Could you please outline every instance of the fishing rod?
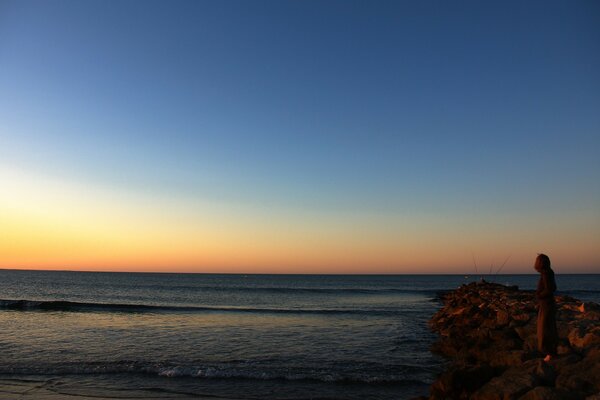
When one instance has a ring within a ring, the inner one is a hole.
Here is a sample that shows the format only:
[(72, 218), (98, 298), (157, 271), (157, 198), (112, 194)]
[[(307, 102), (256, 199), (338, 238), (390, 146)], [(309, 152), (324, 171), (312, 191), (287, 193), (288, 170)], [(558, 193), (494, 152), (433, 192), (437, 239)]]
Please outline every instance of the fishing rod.
[(509, 255), (505, 260), (498, 270), (496, 271), (495, 275), (498, 275), (499, 273), (511, 257), (513, 255)]

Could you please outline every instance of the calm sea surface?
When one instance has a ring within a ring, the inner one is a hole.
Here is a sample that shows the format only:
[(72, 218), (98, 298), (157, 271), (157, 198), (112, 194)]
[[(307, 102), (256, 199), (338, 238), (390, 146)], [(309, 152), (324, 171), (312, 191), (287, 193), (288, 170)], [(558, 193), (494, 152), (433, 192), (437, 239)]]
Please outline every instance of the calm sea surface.
[[(429, 385), (441, 369), (441, 360), (430, 354), (429, 347), (435, 337), (426, 327), (427, 320), (441, 306), (435, 295), (440, 291), (453, 289), (477, 278), (452, 275), (350, 276), (154, 274), (18, 271), (0, 270), (0, 379), (46, 382), (46, 387), (55, 394), (140, 398), (175, 398), (185, 396), (236, 399), (402, 399), (427, 393)], [(600, 302), (600, 275), (556, 275), (560, 292), (588, 301)], [(536, 275), (502, 275), (489, 279), (503, 284), (515, 284), (524, 289), (533, 289), (537, 281)]]

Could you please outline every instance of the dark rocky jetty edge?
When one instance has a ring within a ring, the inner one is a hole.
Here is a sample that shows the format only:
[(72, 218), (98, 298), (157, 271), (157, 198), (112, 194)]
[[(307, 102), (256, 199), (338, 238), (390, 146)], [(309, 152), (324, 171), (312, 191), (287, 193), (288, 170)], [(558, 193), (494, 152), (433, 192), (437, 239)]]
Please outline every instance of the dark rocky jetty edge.
[(585, 303), (568, 296), (556, 296), (559, 339), (558, 356), (546, 363), (537, 351), (536, 322), (537, 316), (535, 292), (492, 283), (480, 282), (465, 285), (442, 296), (444, 306), (430, 319), (430, 328), (439, 334), (440, 338), (433, 346), (432, 351), (448, 359), (447, 367), (430, 388), (430, 396), (418, 398), (424, 400), (460, 399), (487, 400), (539, 400), (570, 399), (600, 400), (600, 305), (595, 303)]

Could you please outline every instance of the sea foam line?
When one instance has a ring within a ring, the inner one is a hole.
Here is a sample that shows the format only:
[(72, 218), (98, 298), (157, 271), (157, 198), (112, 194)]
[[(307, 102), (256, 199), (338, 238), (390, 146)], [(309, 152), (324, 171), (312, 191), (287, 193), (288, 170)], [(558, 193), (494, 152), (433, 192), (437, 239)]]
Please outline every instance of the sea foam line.
[[(262, 308), (240, 307), (198, 306), (173, 306), (163, 305), (129, 304), (101, 303), (79, 302), (57, 300), (45, 301), (0, 299), (0, 310), (25, 311), (49, 311), (72, 312), (112, 312), (155, 313), (184, 312), (192, 313), (213, 312), (254, 313), (285, 314), (353, 315), (389, 316), (398, 315), (401, 310), (393, 309), (336, 309), (286, 308)], [(403, 310), (403, 314), (411, 311)]]
[(131, 361), (116, 361), (114, 362), (67, 363), (46, 366), (14, 367), (8, 366), (0, 367), (0, 374), (21, 375), (82, 375), (136, 373), (175, 378), (272, 380), (338, 382), (377, 383), (417, 383), (426, 384), (431, 383), (428, 377), (438, 370), (439, 366), (383, 365), (375, 369), (368, 365), (356, 365), (354, 369), (348, 370), (339, 370), (335, 368), (303, 368), (267, 366), (262, 366), (251, 362), (234, 365), (180, 365), (165, 363), (151, 363)]

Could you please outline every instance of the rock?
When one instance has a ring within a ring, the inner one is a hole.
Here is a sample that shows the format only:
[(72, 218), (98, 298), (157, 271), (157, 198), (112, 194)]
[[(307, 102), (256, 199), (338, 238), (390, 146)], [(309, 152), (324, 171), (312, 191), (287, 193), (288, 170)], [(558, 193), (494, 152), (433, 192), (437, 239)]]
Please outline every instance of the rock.
[(528, 323), (528, 324), (520, 326), (514, 328), (514, 330), (520, 339), (524, 341), (532, 337), (536, 337), (536, 325), (532, 323)]
[(537, 329), (535, 323), (532, 321), (522, 326), (515, 327), (514, 331), (523, 342), (523, 349), (527, 351), (537, 351)]
[(454, 398), (452, 399), (466, 398), (468, 394), (476, 390), (488, 381), (494, 376), (494, 369), (488, 366), (477, 366), (473, 367), (465, 366), (467, 367), (451, 369), (443, 373), (439, 379), (432, 385), (431, 390), (433, 398)]
[(584, 349), (593, 345), (600, 344), (600, 327), (589, 328), (589, 326), (578, 326), (573, 329), (569, 332), (568, 338), (570, 345), (574, 348), (580, 350)]
[(600, 391), (600, 351), (596, 348), (588, 352), (588, 355), (580, 361), (564, 366), (559, 372), (556, 382), (556, 387), (584, 393), (588, 396)]
[(571, 400), (576, 398), (573, 394), (567, 391), (550, 387), (542, 386), (537, 386), (518, 399), (519, 400)]
[(526, 358), (526, 353), (522, 350), (509, 350), (511, 351), (496, 352), (492, 352), (491, 356), (490, 356), (488, 361), (491, 366), (498, 367), (503, 367), (516, 366), (521, 365)]
[(566, 367), (570, 365), (575, 364), (581, 361), (582, 357), (581, 356), (577, 354), (572, 353), (564, 356), (561, 356), (557, 358), (552, 361), (552, 365), (554, 366), (557, 371), (561, 371)]
[(600, 392), (600, 305), (586, 302), (582, 310), (580, 300), (565, 296), (557, 296), (557, 326), (560, 338), (557, 357), (548, 362), (543, 362), (537, 352), (536, 317), (536, 300), (533, 292), (507, 288), (501, 285), (486, 282), (468, 284), (444, 295), (444, 306), (430, 319), (429, 327), (441, 335), (432, 349), (450, 360), (448, 368), (432, 386), (430, 400), (503, 399), (541, 400), (548, 399), (583, 400)]
[(571, 319), (563, 319), (557, 321), (557, 326), (558, 334), (559, 338), (564, 339), (567, 343), (568, 341), (568, 336), (570, 332), (573, 328), (569, 326), (567, 322), (568, 321), (573, 320)]
[(532, 315), (528, 313), (516, 313), (511, 316), (512, 320), (517, 322), (521, 324), (524, 324), (530, 321), (532, 317)]
[(509, 313), (503, 310), (499, 310), (496, 316), (496, 322), (497, 326), (501, 326), (501, 327), (506, 325), (510, 322), (510, 318)]
[(473, 400), (515, 400), (532, 389), (537, 383), (537, 379), (533, 374), (525, 373), (516, 367), (515, 369), (508, 371), (499, 377), (494, 378), (486, 384), (479, 390), (475, 392), (471, 398)]
[(557, 354), (563, 356), (561, 355), (566, 355), (572, 353), (572, 349), (570, 346), (562, 344), (559, 344), (557, 348)]

